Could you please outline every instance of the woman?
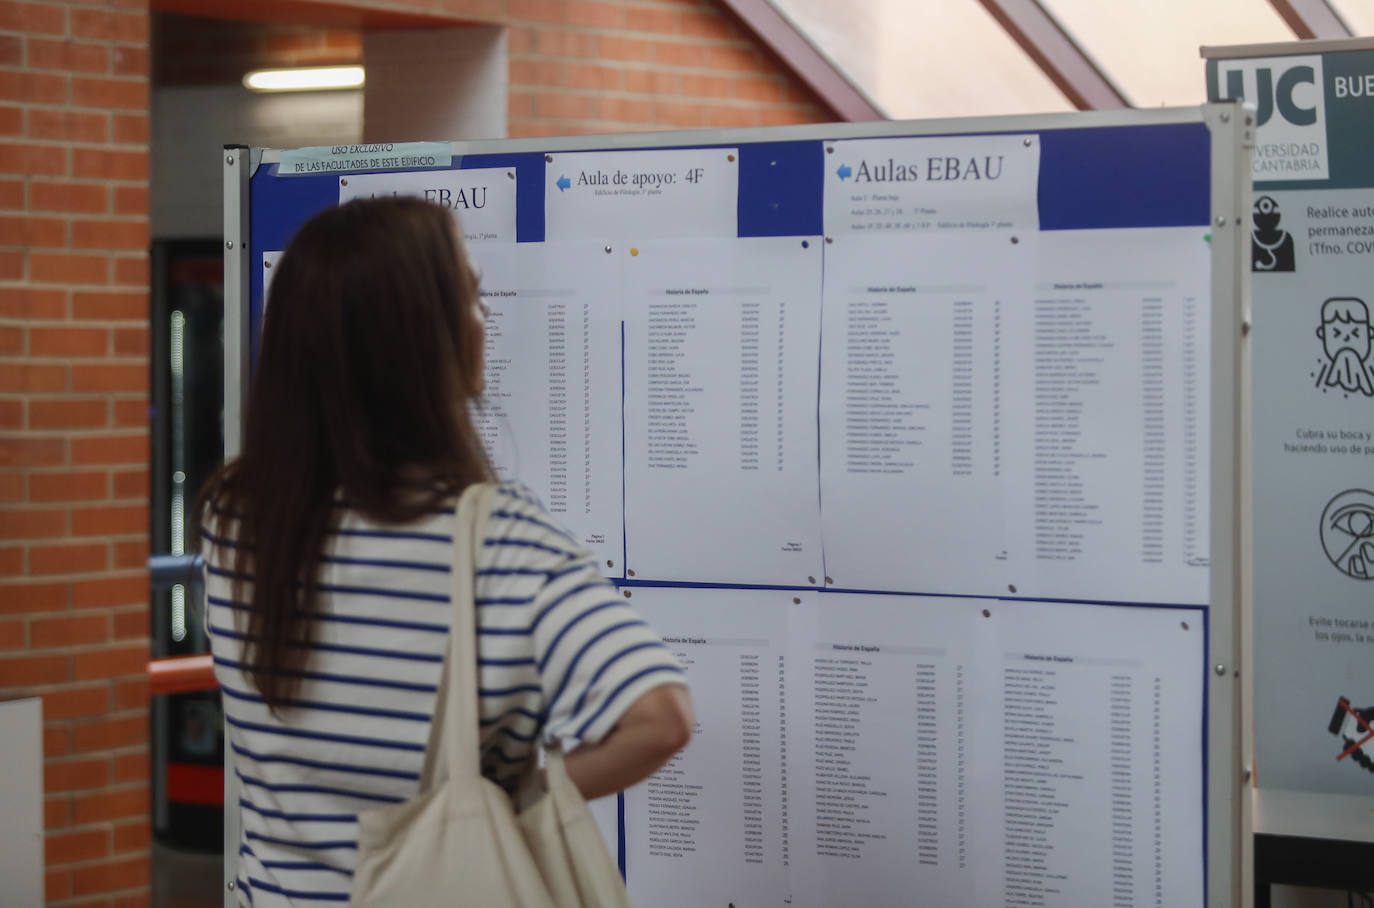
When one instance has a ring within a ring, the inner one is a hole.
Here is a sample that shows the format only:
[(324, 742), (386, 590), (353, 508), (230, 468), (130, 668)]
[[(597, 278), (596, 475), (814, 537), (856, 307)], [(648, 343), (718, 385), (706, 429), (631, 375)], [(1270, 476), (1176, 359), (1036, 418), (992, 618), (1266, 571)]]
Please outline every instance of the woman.
[[(213, 477), (204, 494), (203, 546), (207, 562), (207, 625), (224, 704), (232, 767), (239, 780), (242, 827), (236, 883), (240, 903), (262, 907), (347, 900), (357, 849), (357, 813), (416, 796), (451, 620), (449, 589), (453, 503), (465, 487), (492, 475), (468, 408), (483, 389), (483, 310), (477, 282), (448, 213), (416, 199), (357, 200), (321, 213), (305, 224), (278, 263), (248, 406), (242, 454)], [(570, 737), (581, 743), (565, 760), (570, 777), (589, 800), (646, 778), (686, 743), (693, 721), (680, 667), (658, 639), (599, 574), (591, 557), (518, 485), (502, 485), (478, 557), (476, 587), (483, 774), (509, 788), (526, 769), (539, 740)]]

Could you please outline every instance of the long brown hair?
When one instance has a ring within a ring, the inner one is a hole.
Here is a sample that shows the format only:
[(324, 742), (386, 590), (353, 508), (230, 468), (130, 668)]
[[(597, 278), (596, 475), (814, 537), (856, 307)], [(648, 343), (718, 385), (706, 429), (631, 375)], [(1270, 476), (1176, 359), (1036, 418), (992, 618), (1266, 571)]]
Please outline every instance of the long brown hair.
[(202, 513), (215, 538), (232, 537), (235, 600), (242, 599), (245, 579), (252, 583), (243, 660), (250, 680), (275, 712), (297, 692), (313, 634), (320, 561), (338, 494), (367, 517), (384, 523), (405, 523), (442, 504), (470, 483), (491, 478), (491, 469), (467, 405), (480, 394), (482, 349), (478, 289), (450, 215), (437, 206), (411, 197), (355, 201), (318, 213), (301, 228), (275, 267), (259, 353), (248, 399), (241, 454), (212, 477), (202, 493)]

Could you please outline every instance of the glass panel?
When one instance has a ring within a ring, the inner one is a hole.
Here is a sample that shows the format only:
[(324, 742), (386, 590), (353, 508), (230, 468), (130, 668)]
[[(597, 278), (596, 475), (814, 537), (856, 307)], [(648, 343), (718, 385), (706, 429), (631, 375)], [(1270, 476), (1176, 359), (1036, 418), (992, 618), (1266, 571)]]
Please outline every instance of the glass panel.
[(1374, 36), (1374, 0), (1327, 0), (1330, 5), (1351, 29), (1354, 35), (1364, 37)]
[(1198, 50), (1202, 45), (1226, 45), (1293, 41), (1295, 36), (1266, 0), (1138, 0), (1041, 0), (1042, 4), (1089, 54), (1135, 106), (1192, 105), (1206, 101), (1204, 66)]
[(923, 117), (971, 116), (1073, 110), (1067, 99), (976, 0), (950, 0), (918, 4), (905, 0), (872, 0), (844, 5), (831, 0), (771, 0), (800, 31), (890, 117), (900, 119)]

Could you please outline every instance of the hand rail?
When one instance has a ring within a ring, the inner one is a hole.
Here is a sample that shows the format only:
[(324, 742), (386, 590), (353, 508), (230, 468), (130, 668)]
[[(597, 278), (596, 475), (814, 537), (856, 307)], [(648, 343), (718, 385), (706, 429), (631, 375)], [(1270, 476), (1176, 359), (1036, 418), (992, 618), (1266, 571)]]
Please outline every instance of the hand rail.
[(217, 689), (218, 685), (213, 672), (213, 660), (210, 654), (150, 659), (147, 666), (150, 696), (156, 696)]
[(160, 554), (149, 556), (148, 561), (150, 584), (154, 590), (166, 590), (178, 584), (188, 586), (192, 585), (200, 576), (203, 565), (203, 557), (198, 554), (182, 555)]

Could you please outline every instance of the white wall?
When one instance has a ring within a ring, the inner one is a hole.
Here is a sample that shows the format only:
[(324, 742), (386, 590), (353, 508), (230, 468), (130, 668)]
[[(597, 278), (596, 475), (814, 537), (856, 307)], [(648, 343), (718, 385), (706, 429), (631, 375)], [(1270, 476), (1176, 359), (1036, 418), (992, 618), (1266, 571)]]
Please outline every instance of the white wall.
[(0, 799), (0, 903), (9, 908), (41, 908), (44, 898), (44, 860), (42, 796), (43, 788), (42, 745), (42, 711), (40, 698), (0, 702)]
[(151, 97), (150, 202), (150, 226), (153, 239), (218, 237), (222, 229), (222, 177), (223, 145), (232, 143), (277, 148), (361, 142), (364, 100), (362, 91), (338, 91), (268, 94), (252, 92), (239, 85), (154, 86)]
[(505, 137), (507, 133), (508, 75), (506, 32), (498, 26), (443, 29), (370, 31), (364, 35), (364, 64), (366, 68), (364, 142), (385, 142), (463, 140)]

